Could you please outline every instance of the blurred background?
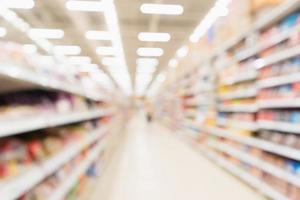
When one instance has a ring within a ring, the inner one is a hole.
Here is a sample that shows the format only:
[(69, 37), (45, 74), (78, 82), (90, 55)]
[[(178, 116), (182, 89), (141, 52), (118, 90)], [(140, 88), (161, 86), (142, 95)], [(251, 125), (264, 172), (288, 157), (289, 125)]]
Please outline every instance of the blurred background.
[(0, 0), (0, 200), (9, 200), (163, 200), (208, 199), (253, 200), (267, 199), (282, 200), (300, 200), (300, 0), (95, 0)]

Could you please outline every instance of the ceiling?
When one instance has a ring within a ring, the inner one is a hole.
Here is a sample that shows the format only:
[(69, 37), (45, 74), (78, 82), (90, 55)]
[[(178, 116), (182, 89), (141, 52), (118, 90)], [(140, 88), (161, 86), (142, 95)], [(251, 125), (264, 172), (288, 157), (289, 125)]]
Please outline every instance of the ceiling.
[[(159, 58), (159, 65), (156, 74), (167, 65), (168, 61), (174, 56), (176, 52), (187, 40), (190, 34), (207, 12), (214, 2), (209, 0), (115, 0), (119, 21), (125, 56), (132, 82), (134, 86), (136, 67), (136, 59), (139, 58), (136, 52), (139, 47), (161, 47), (164, 51), (164, 55)], [(99, 41), (87, 40), (85, 37), (85, 31), (92, 30), (106, 31), (107, 29), (105, 18), (102, 12), (89, 12), (73, 11), (67, 10), (65, 5), (67, 0), (35, 0), (35, 8), (27, 10), (14, 9), (14, 11), (34, 28), (45, 28), (62, 29), (66, 33), (62, 39), (49, 39), (49, 41), (55, 45), (79, 45), (82, 50), (81, 55), (91, 57), (94, 63), (101, 65), (101, 57), (95, 53), (96, 47), (101, 46), (112, 46), (112, 41)], [(139, 7), (144, 3), (181, 4), (184, 8), (184, 14), (179, 16), (153, 15), (142, 14)], [(171, 34), (171, 38), (170, 42), (142, 42), (138, 40), (137, 36), (139, 32), (166, 32)], [(26, 36), (10, 26), (4, 19), (0, 18), (0, 26), (5, 26), (8, 30), (8, 34), (1, 40), (9, 40), (18, 42), (22, 44), (33, 43)]]

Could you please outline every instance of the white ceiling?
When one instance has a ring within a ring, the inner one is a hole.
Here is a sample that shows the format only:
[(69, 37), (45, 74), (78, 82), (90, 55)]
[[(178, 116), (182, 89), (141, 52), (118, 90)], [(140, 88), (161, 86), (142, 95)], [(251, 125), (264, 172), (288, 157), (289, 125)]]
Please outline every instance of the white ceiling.
[[(163, 68), (167, 66), (168, 61), (173, 57), (177, 49), (184, 44), (196, 26), (208, 11), (215, 1), (208, 0), (115, 0), (115, 2), (118, 14), (125, 55), (131, 78), (134, 85), (136, 66), (136, 60), (139, 56), (135, 53), (138, 47), (158, 47), (163, 48), (165, 52), (163, 56), (159, 58), (159, 65), (157, 73)], [(111, 46), (111, 41), (92, 41), (85, 38), (85, 32), (89, 30), (107, 30), (105, 19), (103, 13), (73, 11), (67, 10), (65, 6), (66, 0), (36, 0), (34, 9), (27, 10), (13, 10), (34, 28), (48, 28), (63, 29), (65, 33), (64, 39), (50, 40), (53, 44), (68, 45), (79, 45), (82, 49), (82, 55), (91, 57), (94, 63), (101, 65), (101, 58), (95, 51), (97, 46)], [(153, 15), (142, 14), (139, 8), (144, 3), (154, 3), (181, 4), (184, 8), (184, 14), (179, 16)], [(166, 43), (154, 42), (142, 42), (138, 40), (137, 36), (139, 32), (166, 32), (171, 34), (171, 41)], [(4, 39), (18, 42), (24, 44), (33, 43), (27, 37), (13, 28), (0, 17), (0, 25), (7, 28), (8, 32)]]

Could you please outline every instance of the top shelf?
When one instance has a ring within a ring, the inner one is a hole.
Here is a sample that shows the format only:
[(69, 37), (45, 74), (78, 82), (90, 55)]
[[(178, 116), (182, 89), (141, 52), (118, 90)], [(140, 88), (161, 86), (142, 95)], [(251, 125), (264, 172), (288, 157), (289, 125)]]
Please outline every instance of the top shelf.
[[(39, 73), (14, 65), (0, 65), (0, 79), (2, 83), (11, 87), (16, 88), (20, 88), (37, 87), (46, 89), (62, 91), (78, 95), (95, 101), (99, 101), (104, 98), (99, 94), (93, 94), (87, 91), (79, 84), (72, 84), (65, 81), (61, 81), (53, 79), (53, 77), (46, 76), (46, 74)], [(10, 86), (13, 84), (14, 86)]]
[(263, 16), (246, 31), (242, 33), (225, 44), (221, 49), (221, 50), (217, 51), (212, 58), (217, 56), (223, 53), (228, 50), (247, 37), (253, 33), (266, 27), (274, 23), (275, 23), (287, 15), (295, 11), (299, 8), (300, 8), (300, 1), (298, 0), (290, 0), (282, 3)]

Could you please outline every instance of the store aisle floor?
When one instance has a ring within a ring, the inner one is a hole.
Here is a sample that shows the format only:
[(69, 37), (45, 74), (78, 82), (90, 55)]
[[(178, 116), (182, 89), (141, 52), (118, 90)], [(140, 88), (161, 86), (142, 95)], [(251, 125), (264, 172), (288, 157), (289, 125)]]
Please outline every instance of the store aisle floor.
[(119, 148), (96, 186), (96, 190), (92, 195), (91, 200), (195, 200), (219, 200), (223, 199), (234, 200), (260, 200), (265, 199), (259, 194), (232, 176), (216, 166), (191, 148), (186, 144), (170, 134), (169, 130), (157, 124), (147, 125), (142, 116), (139, 116), (131, 121), (128, 127), (126, 138), (123, 144)]

